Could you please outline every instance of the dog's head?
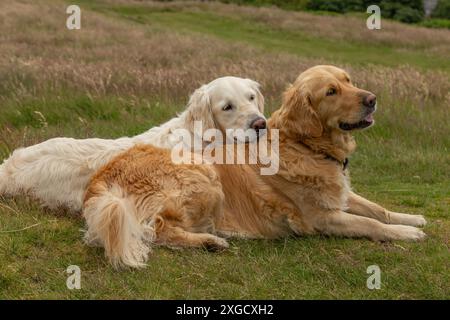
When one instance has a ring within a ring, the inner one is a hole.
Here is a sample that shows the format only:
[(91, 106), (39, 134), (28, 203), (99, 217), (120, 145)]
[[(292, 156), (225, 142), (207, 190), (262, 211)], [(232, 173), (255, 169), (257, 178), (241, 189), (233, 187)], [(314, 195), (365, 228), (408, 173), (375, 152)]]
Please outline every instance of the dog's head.
[(190, 99), (187, 110), (188, 118), (191, 123), (195, 121), (202, 121), (204, 130), (214, 128), (221, 130), (224, 134), (226, 129), (255, 129), (259, 135), (260, 130), (266, 128), (266, 120), (263, 114), (264, 108), (264, 99), (259, 89), (259, 84), (251, 79), (247, 79), (236, 77), (228, 76), (219, 78), (203, 86), (195, 91)]
[(333, 66), (322, 65), (313, 67), (300, 74), (293, 84), (284, 92), (283, 104), (279, 111), (279, 118), (281, 122), (277, 124), (278, 128), (286, 132), (289, 137), (309, 137), (316, 138), (321, 136), (324, 131), (335, 131), (346, 132), (357, 129), (362, 129), (371, 126), (374, 122), (372, 115), (376, 108), (376, 96), (372, 93), (358, 88), (353, 85), (349, 76), (344, 70)]

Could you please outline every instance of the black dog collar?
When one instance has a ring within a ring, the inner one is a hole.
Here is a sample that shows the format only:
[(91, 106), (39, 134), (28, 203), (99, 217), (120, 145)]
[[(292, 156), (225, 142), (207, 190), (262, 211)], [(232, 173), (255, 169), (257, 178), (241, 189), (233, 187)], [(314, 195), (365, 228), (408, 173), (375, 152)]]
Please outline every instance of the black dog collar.
[(342, 164), (342, 170), (345, 171), (348, 165), (349, 161), (348, 157), (347, 159), (346, 157), (343, 161), (341, 161), (330, 155), (326, 154), (325, 158), (328, 159), (332, 160), (340, 164), (341, 166)]

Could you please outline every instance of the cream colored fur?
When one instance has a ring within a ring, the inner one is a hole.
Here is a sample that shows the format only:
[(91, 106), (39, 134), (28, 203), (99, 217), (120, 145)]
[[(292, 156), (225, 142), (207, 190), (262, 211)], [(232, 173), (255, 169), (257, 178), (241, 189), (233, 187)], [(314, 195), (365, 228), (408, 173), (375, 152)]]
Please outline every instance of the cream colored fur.
[[(221, 77), (196, 90), (190, 98), (187, 108), (183, 113), (160, 126), (151, 129), (134, 137), (125, 137), (117, 139), (86, 139), (56, 138), (31, 146), (15, 150), (9, 158), (0, 165), (0, 195), (10, 195), (27, 194), (39, 200), (44, 206), (52, 208), (65, 207), (74, 211), (80, 211), (82, 207), (83, 196), (88, 182), (94, 173), (102, 166), (109, 162), (113, 157), (139, 143), (146, 143), (165, 148), (171, 148), (177, 143), (173, 130), (181, 128), (188, 129), (192, 133), (194, 121), (202, 121), (203, 129), (214, 128), (222, 130), (229, 128), (238, 128), (247, 129), (254, 118), (263, 116), (264, 99), (259, 90), (259, 84), (252, 80), (234, 77)], [(228, 112), (223, 110), (224, 106), (231, 102), (236, 107)], [(248, 97), (255, 97), (251, 102)]]
[[(425, 233), (418, 228), (426, 224), (423, 216), (392, 212), (358, 195), (351, 191), (348, 169), (344, 165), (344, 159), (352, 153), (356, 146), (352, 135), (354, 130), (365, 128), (373, 124), (372, 115), (376, 108), (376, 97), (370, 92), (354, 87), (347, 72), (332, 66), (317, 66), (304, 71), (284, 94), (282, 106), (269, 118), (269, 131), (279, 130), (279, 145), (280, 171), (273, 176), (260, 174), (261, 164), (251, 165), (177, 165), (172, 162), (169, 151), (147, 145), (136, 146), (118, 156), (96, 173), (88, 186), (84, 204), (84, 213), (88, 226), (89, 236), (103, 245), (107, 256), (114, 265), (140, 266), (148, 257), (151, 243), (170, 246), (227, 248), (228, 244), (222, 236), (236, 236), (244, 238), (277, 238), (292, 235), (311, 235), (318, 234), (349, 237), (363, 237), (376, 241), (390, 241), (394, 240), (417, 241), (425, 238)], [(148, 226), (153, 231), (143, 236)]]

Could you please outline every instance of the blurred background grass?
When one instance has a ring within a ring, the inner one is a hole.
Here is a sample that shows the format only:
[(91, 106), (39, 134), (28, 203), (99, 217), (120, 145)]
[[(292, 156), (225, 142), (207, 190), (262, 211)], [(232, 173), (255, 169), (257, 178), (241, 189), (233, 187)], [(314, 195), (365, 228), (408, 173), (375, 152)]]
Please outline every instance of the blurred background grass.
[[(375, 127), (356, 134), (358, 149), (351, 159), (352, 182), (356, 191), (394, 210), (425, 215), (430, 223), (425, 229), (429, 237), (423, 244), (400, 243), (382, 244), (359, 240), (317, 237), (274, 241), (232, 241), (232, 249), (225, 253), (213, 254), (197, 250), (175, 251), (157, 248), (145, 270), (116, 272), (106, 263), (101, 249), (85, 247), (81, 239), (82, 218), (60, 212), (45, 212), (29, 199), (3, 199), (0, 207), (0, 298), (448, 298), (450, 293), (448, 265), (449, 252), (450, 162), (449, 152), (450, 60), (450, 30), (426, 28), (383, 19), (381, 30), (367, 30), (365, 23), (366, 15), (352, 13), (325, 15), (302, 11), (289, 11), (287, 7), (248, 6), (213, 2), (179, 1), (161, 2), (122, 0), (78, 1), (82, 11), (82, 29), (70, 31), (65, 28), (67, 1), (4, 0), (0, 5), (0, 159), (7, 157), (12, 150), (58, 136), (109, 138), (137, 134), (172, 117), (183, 108), (190, 93), (202, 84), (225, 74), (253, 78), (261, 83), (268, 115), (279, 106), (282, 91), (302, 70), (319, 63), (335, 64), (349, 71), (356, 84), (377, 94), (379, 101)], [(78, 264), (82, 271), (82, 290), (70, 291), (65, 287), (67, 265)], [(365, 286), (367, 267), (377, 263), (382, 269), (382, 290), (370, 291)]]

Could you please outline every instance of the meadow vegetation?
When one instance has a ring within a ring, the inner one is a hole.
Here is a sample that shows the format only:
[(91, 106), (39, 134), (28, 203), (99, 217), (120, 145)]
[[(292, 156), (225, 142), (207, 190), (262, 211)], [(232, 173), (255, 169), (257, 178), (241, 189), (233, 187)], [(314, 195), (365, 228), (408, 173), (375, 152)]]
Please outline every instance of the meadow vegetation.
[(225, 3), (235, 3), (241, 5), (264, 6), (275, 6), (284, 9), (302, 11), (307, 11), (320, 14), (351, 13), (365, 13), (368, 7), (372, 5), (377, 5), (381, 11), (381, 17), (384, 19), (391, 19), (407, 23), (419, 23), (426, 26), (432, 27), (449, 28), (450, 18), (450, 0), (439, 0), (434, 8), (429, 14), (429, 16), (425, 15), (424, 0), (219, 0)]
[[(27, 198), (0, 200), (0, 298), (231, 298), (449, 298), (450, 282), (448, 269), (450, 222), (450, 127), (450, 30), (426, 28), (389, 21), (383, 22), (382, 30), (370, 31), (365, 28), (365, 18), (356, 16), (325, 16), (265, 7), (248, 7), (229, 4), (186, 1), (157, 3), (128, 0), (79, 1), (82, 11), (82, 30), (67, 30), (65, 24), (67, 1), (3, 0), (0, 5), (0, 161), (16, 148), (30, 145), (55, 136), (112, 138), (137, 134), (172, 117), (184, 108), (190, 93), (202, 84), (224, 75), (247, 77), (260, 81), (266, 100), (267, 116), (280, 105), (282, 91), (303, 70), (317, 64), (334, 64), (347, 70), (356, 84), (377, 94), (379, 103), (375, 127), (356, 134), (358, 149), (349, 162), (354, 190), (393, 210), (425, 215), (430, 223), (424, 228), (429, 237), (424, 243), (373, 243), (369, 241), (328, 237), (291, 238), (274, 241), (232, 241), (230, 251), (214, 254), (199, 250), (173, 250), (156, 248), (146, 269), (115, 271), (104, 259), (102, 249), (85, 246), (82, 241), (83, 220), (77, 215), (44, 210)], [(371, 291), (366, 288), (366, 267), (378, 264), (382, 271), (382, 290)], [(73, 264), (80, 266), (82, 273), (82, 289), (71, 291), (66, 288), (66, 267)]]

